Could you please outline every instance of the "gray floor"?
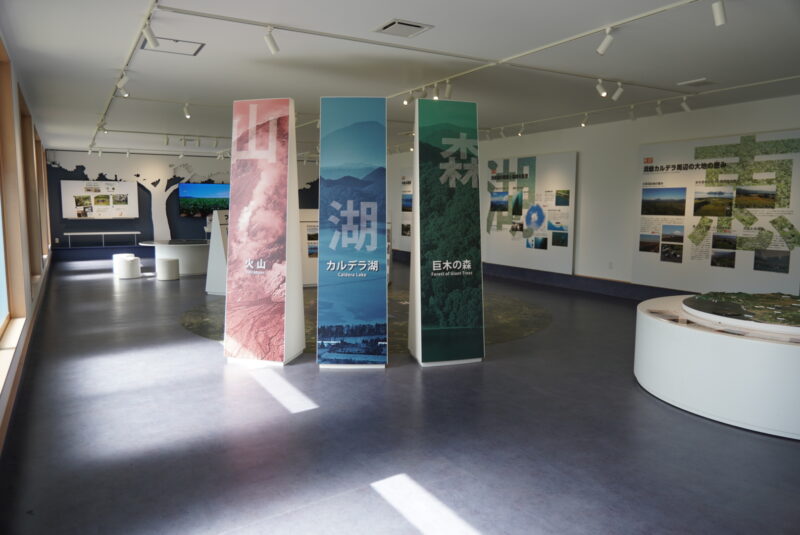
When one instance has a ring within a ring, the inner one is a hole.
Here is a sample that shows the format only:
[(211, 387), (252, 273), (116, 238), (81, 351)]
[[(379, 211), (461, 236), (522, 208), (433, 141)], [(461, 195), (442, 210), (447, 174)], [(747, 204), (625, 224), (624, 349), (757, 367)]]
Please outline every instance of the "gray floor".
[[(317, 404), (317, 409), (292, 414), (262, 387), (251, 372), (224, 365), (220, 343), (193, 335), (180, 326), (181, 313), (204, 302), (203, 279), (112, 281), (108, 262), (56, 265), (35, 334), (10, 436), (0, 464), (0, 532), (7, 534), (175, 533), (346, 534), (418, 533), (413, 523), (374, 490), (370, 484), (403, 473), (478, 533), (540, 533), (800, 533), (800, 443), (736, 429), (682, 412), (646, 394), (632, 378), (635, 306), (631, 301), (489, 281), (485, 291), (528, 299), (549, 310), (555, 320), (547, 329), (521, 340), (490, 346), (484, 364), (422, 370), (405, 356), (393, 356), (387, 371), (318, 370), (309, 354), (277, 373)], [(400, 265), (394, 273), (398, 285), (408, 272)]]

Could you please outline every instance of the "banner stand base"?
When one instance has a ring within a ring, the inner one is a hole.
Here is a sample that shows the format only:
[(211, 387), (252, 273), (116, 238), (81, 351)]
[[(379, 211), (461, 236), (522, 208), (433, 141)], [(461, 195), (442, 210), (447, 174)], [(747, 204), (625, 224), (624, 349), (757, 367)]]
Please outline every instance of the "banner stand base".
[(319, 364), (319, 368), (323, 369), (340, 370), (368, 369), (378, 369), (382, 370), (386, 368), (386, 364)]
[(288, 357), (284, 360), (283, 365), (289, 364), (291, 362), (303, 354), (304, 351), (301, 350), (294, 355), (290, 357)]
[(254, 359), (237, 358), (233, 357), (227, 357), (226, 360), (228, 365), (232, 365), (247, 369), (255, 369), (271, 367), (281, 367), (285, 364), (283, 362)]
[(419, 362), (420, 366), (425, 367), (432, 367), (464, 364), (479, 363), (484, 360), (481, 358), (475, 358), (471, 359), (466, 359), (446, 361), (430, 362)]

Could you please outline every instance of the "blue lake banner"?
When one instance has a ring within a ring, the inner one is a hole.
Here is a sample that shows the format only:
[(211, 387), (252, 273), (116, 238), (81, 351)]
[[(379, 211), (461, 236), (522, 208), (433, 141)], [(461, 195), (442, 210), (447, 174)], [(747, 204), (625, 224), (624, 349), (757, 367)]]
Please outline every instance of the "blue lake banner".
[(382, 98), (347, 98), (321, 98), (320, 125), (319, 232), (318, 249), (317, 360), (319, 364), (366, 365), (385, 366), (388, 357), (387, 320), (386, 217), (386, 100)]
[(439, 100), (417, 100), (417, 110), (414, 191), (418, 193), (412, 240), (412, 254), (409, 328), (412, 353), (422, 365), (463, 362), (482, 359), (484, 355), (484, 340), (481, 261), (481, 230), (478, 168), (477, 107), (474, 103)]

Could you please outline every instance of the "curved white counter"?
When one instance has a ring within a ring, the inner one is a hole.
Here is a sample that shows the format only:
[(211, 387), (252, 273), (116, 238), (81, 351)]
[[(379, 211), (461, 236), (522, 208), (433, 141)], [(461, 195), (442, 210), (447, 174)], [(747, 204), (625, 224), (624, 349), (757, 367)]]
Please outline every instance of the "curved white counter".
[[(686, 295), (647, 300), (638, 305), (637, 316), (634, 371), (635, 377), (642, 387), (653, 395), (677, 407), (708, 418), (732, 425), (766, 433), (800, 440), (800, 344), (727, 333), (724, 318), (717, 329), (697, 323), (681, 308)], [(741, 331), (741, 325), (729, 328)]]
[(204, 240), (171, 240), (167, 241), (148, 241), (140, 242), (140, 246), (151, 246), (155, 247), (155, 255), (156, 261), (160, 258), (175, 258), (179, 260), (179, 271), (180, 275), (197, 275), (206, 274), (208, 259), (209, 243)]

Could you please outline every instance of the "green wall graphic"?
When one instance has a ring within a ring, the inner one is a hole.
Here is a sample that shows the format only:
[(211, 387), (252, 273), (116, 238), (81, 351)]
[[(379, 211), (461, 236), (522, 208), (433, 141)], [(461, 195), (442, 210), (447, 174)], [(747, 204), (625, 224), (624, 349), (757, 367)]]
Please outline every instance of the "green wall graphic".
[[(739, 163), (730, 163), (723, 169), (706, 169), (706, 185), (712, 186), (721, 185), (730, 185), (732, 181), (719, 181), (719, 174), (737, 174), (736, 186), (764, 185), (775, 185), (775, 208), (790, 208), (793, 159), (767, 160), (755, 160), (756, 156), (769, 156), (796, 153), (800, 152), (800, 139), (792, 139), (756, 141), (756, 136), (741, 136), (739, 144), (714, 145), (695, 148), (695, 159), (709, 159), (735, 157), (739, 159)], [(784, 238), (790, 251), (799, 245), (800, 233), (791, 222), (784, 218), (778, 221), (773, 220), (768, 223)], [(750, 250), (762, 247), (769, 243), (767, 237), (772, 238), (772, 232), (760, 232), (757, 239), (741, 239), (736, 248)], [(745, 226), (752, 227), (759, 222), (759, 218), (745, 208), (734, 207), (734, 216)], [(774, 173), (775, 178), (765, 179), (755, 179), (755, 173)]]
[(418, 104), (418, 117), (420, 250), (421, 348), (421, 362), (430, 362), (482, 358), (484, 353), (483, 315), (478, 177), (477, 124), (477, 106), (473, 103), (446, 101), (420, 100)]
[[(536, 168), (536, 156), (518, 158), (516, 170), (510, 170), (510, 159), (501, 159), (502, 167), (494, 160), (490, 160), (487, 165), (491, 173), (490, 179), (487, 183), (487, 190), (490, 194), (496, 191), (502, 191), (509, 192), (512, 184), (517, 188), (516, 199), (509, 199), (509, 205), (516, 200), (521, 201), (521, 209), (519, 214), (510, 209), (504, 212), (487, 210), (486, 229), (490, 233), (493, 227), (498, 230), (508, 227), (521, 215), (526, 213), (529, 208), (535, 204)], [(524, 238), (533, 237), (533, 229), (528, 227), (521, 231)], [(527, 176), (523, 178), (516, 178), (524, 175), (527, 167)], [(527, 187), (527, 195), (522, 193)], [(511, 230), (512, 235), (519, 231)], [(495, 183), (499, 183), (501, 187), (497, 187)]]

